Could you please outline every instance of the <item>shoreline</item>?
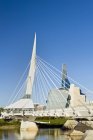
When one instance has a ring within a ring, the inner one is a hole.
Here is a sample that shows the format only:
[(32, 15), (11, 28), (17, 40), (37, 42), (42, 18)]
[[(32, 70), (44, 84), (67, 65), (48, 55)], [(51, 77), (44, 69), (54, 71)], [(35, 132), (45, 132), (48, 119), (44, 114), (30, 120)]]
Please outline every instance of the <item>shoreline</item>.
[[(62, 128), (62, 127), (64, 124), (68, 119), (69, 118), (56, 118), (50, 117), (52, 118), (46, 117), (41, 117), (43, 118), (39, 117), (35, 120), (35, 122), (39, 129), (40, 128)], [(21, 123), (20, 120), (10, 120), (0, 119), (0, 130), (10, 129), (8, 130), (12, 129), (16, 129), (20, 128)], [(41, 123), (42, 122), (44, 123)]]
[(20, 126), (16, 125), (2, 125), (4, 126), (0, 126), (0, 130), (9, 130), (20, 129)]
[(20, 121), (16, 120), (10, 120), (0, 119), (0, 130), (10, 129), (8, 130), (16, 129), (20, 128)]

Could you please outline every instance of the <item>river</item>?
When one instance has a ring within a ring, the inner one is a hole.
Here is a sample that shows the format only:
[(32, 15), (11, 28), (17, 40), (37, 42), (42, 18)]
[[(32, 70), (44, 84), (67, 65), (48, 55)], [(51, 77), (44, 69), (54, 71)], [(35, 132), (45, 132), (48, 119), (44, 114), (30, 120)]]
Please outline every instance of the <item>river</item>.
[(13, 130), (0, 130), (0, 140), (80, 140), (80, 139), (79, 137), (75, 137), (75, 139), (70, 137), (66, 134), (68, 134), (68, 132), (64, 132), (60, 129), (39, 129), (38, 132), (32, 131), (34, 132), (28, 131)]

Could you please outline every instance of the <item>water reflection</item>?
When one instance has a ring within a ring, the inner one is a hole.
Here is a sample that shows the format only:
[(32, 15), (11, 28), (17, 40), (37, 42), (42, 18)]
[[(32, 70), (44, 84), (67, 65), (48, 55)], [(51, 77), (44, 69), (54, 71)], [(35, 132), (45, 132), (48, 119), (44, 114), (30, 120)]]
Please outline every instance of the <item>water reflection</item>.
[(4, 139), (2, 137), (2, 131), (0, 131), (0, 140)]
[(18, 134), (16, 135), (18, 139), (23, 140), (31, 140), (35, 139), (36, 135), (37, 135), (37, 131), (20, 131), (20, 132), (19, 136)]
[[(42, 139), (43, 140), (43, 139), (48, 140), (69, 140), (65, 138), (67, 138), (67, 136), (62, 134), (64, 133), (60, 130), (62, 129), (41, 129), (40, 128), (39, 133), (37, 136), (37, 140), (41, 140)], [(40, 139), (40, 138), (41, 138), (41, 139)]]
[(39, 129), (38, 133), (37, 131), (26, 131), (14, 130), (10, 131), (12, 130), (6, 130), (0, 131), (0, 140), (79, 140), (82, 138), (79, 136), (71, 136), (71, 138), (68, 134), (70, 133), (66, 132), (65, 133), (60, 129)]
[(8, 132), (6, 131), (4, 131), (3, 134), (6, 140), (7, 138), (8, 140)]
[(17, 140), (15, 136), (16, 133), (18, 133), (18, 130), (0, 130), (0, 140)]
[(82, 136), (73, 136), (69, 137), (69, 140), (81, 140), (82, 138)]

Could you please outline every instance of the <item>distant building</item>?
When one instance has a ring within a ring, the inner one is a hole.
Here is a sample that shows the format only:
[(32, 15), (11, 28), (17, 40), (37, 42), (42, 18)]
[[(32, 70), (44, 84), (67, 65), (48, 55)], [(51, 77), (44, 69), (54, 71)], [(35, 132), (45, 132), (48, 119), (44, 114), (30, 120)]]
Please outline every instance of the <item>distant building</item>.
[(35, 104), (34, 105), (34, 109), (35, 111), (40, 110), (45, 110), (47, 108), (45, 107), (47, 106), (43, 105), (37, 103)]
[(48, 95), (47, 104), (46, 109), (59, 109), (63, 108), (67, 107), (66, 108), (70, 106), (73, 107), (79, 106), (84, 104), (86, 102), (86, 98), (85, 94), (82, 93), (80, 88), (75, 86), (74, 84), (70, 84), (70, 83), (67, 77), (67, 71), (66, 66), (67, 65), (63, 64), (62, 71), (62, 87), (58, 89), (54, 89), (50, 90), (49, 94)]
[[(65, 108), (67, 104), (66, 99), (67, 101), (69, 91), (65, 89), (61, 88), (59, 89), (53, 89), (49, 92), (48, 97), (46, 109), (58, 109)], [(65, 97), (66, 100), (64, 100)]]
[(53, 89), (49, 92), (48, 96), (47, 105), (46, 109), (58, 109), (62, 108), (69, 107), (70, 101), (70, 97), (69, 93), (70, 83), (67, 77), (67, 71), (66, 64), (63, 64), (62, 67), (62, 79), (61, 88), (57, 89)]
[(81, 92), (81, 89), (73, 84), (71, 84), (69, 91), (70, 97), (71, 95), (70, 105), (73, 107), (75, 107), (83, 105), (86, 101), (86, 95)]
[(67, 71), (66, 64), (63, 64), (62, 67), (62, 88), (67, 89), (71, 88), (70, 87), (70, 83), (67, 76)]

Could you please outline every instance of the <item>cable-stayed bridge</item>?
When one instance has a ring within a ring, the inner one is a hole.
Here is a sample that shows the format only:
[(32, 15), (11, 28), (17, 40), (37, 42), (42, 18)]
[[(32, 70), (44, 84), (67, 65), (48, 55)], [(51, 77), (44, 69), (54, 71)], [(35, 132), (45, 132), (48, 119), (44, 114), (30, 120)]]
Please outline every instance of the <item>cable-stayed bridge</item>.
[[(20, 80), (17, 85), (10, 99), (8, 104), (5, 108), (5, 114), (3, 115), (10, 116), (18, 116), (22, 117), (26, 116), (29, 120), (33, 116), (37, 117), (39, 116), (64, 117), (83, 118), (87, 118), (92, 119), (93, 115), (93, 106), (92, 102), (87, 103), (86, 98), (87, 93), (88, 94), (92, 94), (93, 92), (88, 89), (67, 75), (66, 66), (67, 65), (63, 65), (63, 69), (64, 70), (60, 71), (56, 68), (38, 56), (36, 54), (36, 33), (35, 35), (31, 60), (29, 63), (26, 69), (20, 79)], [(84, 93), (81, 92), (83, 91)]]

